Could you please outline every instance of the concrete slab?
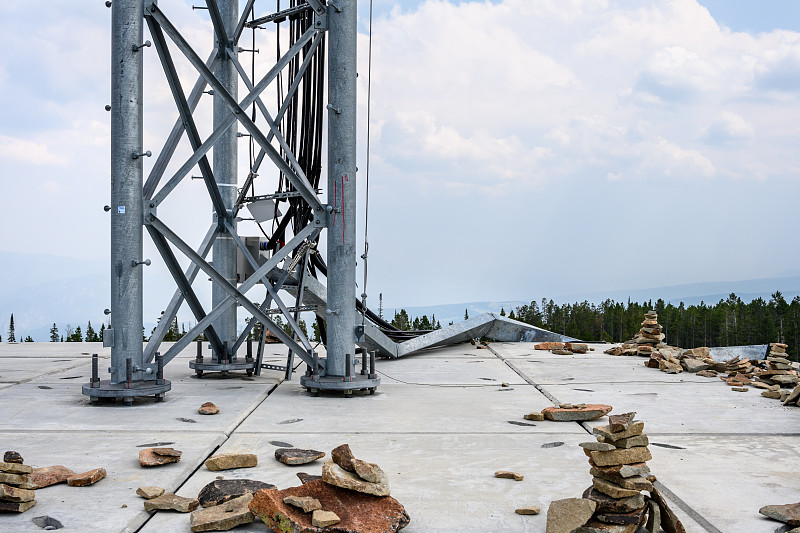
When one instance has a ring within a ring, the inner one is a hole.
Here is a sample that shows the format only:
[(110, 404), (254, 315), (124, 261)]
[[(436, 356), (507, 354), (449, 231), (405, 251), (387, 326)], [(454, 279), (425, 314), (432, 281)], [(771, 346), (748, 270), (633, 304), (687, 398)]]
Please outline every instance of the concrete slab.
[[(30, 521), (35, 516), (48, 515), (62, 522), (67, 531), (134, 531), (147, 517), (143, 510), (141, 498), (135, 495), (135, 490), (141, 485), (155, 485), (171, 490), (180, 484), (224, 438), (224, 434), (203, 432), (189, 433), (142, 429), (134, 432), (110, 431), (32, 431), (10, 432), (3, 430), (3, 445), (21, 452), (26, 463), (39, 467), (60, 464), (79, 472), (101, 467), (107, 470), (106, 478), (89, 487), (70, 487), (63, 483), (36, 491), (37, 506), (23, 514), (4, 514), (0, 516), (0, 531), (42, 531)], [(160, 442), (184, 452), (180, 462), (159, 467), (143, 468), (137, 463), (140, 446)]]
[[(651, 446), (653, 460), (649, 462), (651, 469), (664, 484), (682, 500), (688, 504), (720, 531), (727, 533), (771, 533), (782, 530), (779, 522), (766, 519), (757, 512), (764, 505), (792, 503), (800, 502), (800, 476), (796, 476), (796, 466), (800, 460), (800, 438), (786, 437), (727, 435), (672, 435), (667, 442), (684, 449), (669, 449)], [(650, 440), (663, 441), (663, 437)]]
[[(720, 381), (702, 384), (692, 383), (631, 383), (615, 384), (597, 383), (584, 386), (592, 388), (593, 392), (578, 391), (572, 386), (546, 386), (547, 390), (562, 401), (593, 403), (604, 403), (614, 406), (614, 412), (620, 413), (636, 411), (637, 417), (646, 421), (646, 431), (651, 434), (692, 434), (734, 433), (739, 435), (792, 433), (800, 437), (799, 413), (797, 407), (784, 407), (778, 401), (765, 399), (754, 389), (746, 393), (735, 392)], [(589, 422), (594, 426), (598, 422)]]
[[(0, 432), (32, 429), (54, 431), (91, 430), (123, 431), (158, 430), (167, 431), (179, 428), (183, 431), (191, 432), (224, 431), (237, 425), (251, 404), (263, 402), (272, 386), (229, 384), (224, 381), (214, 382), (201, 381), (197, 384), (173, 384), (173, 389), (167, 394), (164, 402), (157, 404), (150, 399), (137, 399), (133, 405), (127, 407), (119, 403), (92, 407), (76, 383), (43, 385), (28, 383), (0, 390)], [(219, 414), (211, 416), (197, 414), (197, 410), (205, 401), (213, 401), (222, 410)]]
[[(367, 434), (404, 432), (409, 435), (423, 433), (508, 434), (580, 432), (580, 427), (552, 422), (527, 422), (521, 417), (526, 413), (540, 410), (552, 404), (532, 386), (516, 386), (507, 388), (479, 386), (445, 386), (435, 387), (399, 385), (382, 385), (375, 395), (348, 399), (332, 396), (315, 398), (306, 393), (305, 389), (294, 383), (284, 383), (270, 396), (270, 400), (248, 417), (238, 430), (242, 432), (275, 432), (299, 434), (312, 433), (341, 433), (345, 424), (350, 432)], [(516, 426), (508, 421), (524, 424)]]
[(505, 364), (495, 357), (487, 358), (474, 358), (461, 355), (447, 359), (439, 358), (412, 357), (407, 358), (378, 361), (376, 366), (383, 383), (436, 384), (448, 385), (463, 384), (496, 386), (505, 383), (522, 385), (526, 382)]
[(76, 374), (72, 370), (85, 366), (85, 361), (74, 358), (63, 359), (49, 358), (38, 358), (20, 357), (18, 358), (6, 358), (0, 361), (0, 383), (19, 383), (29, 381), (37, 377), (44, 375), (60, 375), (63, 380), (65, 374)]

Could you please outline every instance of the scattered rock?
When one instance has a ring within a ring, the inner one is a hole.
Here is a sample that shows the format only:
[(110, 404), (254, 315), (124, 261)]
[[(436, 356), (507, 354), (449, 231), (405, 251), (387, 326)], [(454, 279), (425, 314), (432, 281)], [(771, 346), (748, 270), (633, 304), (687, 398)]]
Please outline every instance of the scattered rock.
[(11, 502), (27, 502), (35, 500), (35, 492), (32, 490), (18, 488), (3, 484), (0, 484), (0, 500)]
[(199, 502), (197, 499), (178, 496), (173, 493), (166, 493), (154, 498), (143, 502), (145, 511), (149, 512), (157, 510), (173, 510), (178, 512), (187, 513), (197, 509)]
[(333, 462), (343, 469), (350, 472), (354, 472), (355, 468), (352, 463), (354, 457), (350, 449), (348, 444), (342, 444), (332, 450), (331, 455)]
[(298, 465), (310, 463), (326, 456), (325, 452), (313, 450), (309, 450), (294, 448), (280, 448), (275, 451), (275, 458), (282, 463), (289, 465)]
[(788, 397), (783, 401), (784, 405), (795, 403), (800, 399), (800, 385), (796, 386), (798, 387), (795, 387)]
[(741, 392), (747, 392), (749, 389), (746, 387), (732, 387), (731, 389), (732, 391)]
[(356, 474), (363, 480), (373, 483), (380, 483), (382, 478), (383, 473), (377, 464), (371, 463), (357, 459), (353, 459), (353, 464)]
[(145, 486), (137, 488), (136, 492), (137, 495), (148, 500), (155, 498), (165, 493), (165, 489), (155, 486)]
[(573, 355), (573, 353), (571, 350), (563, 349), (554, 349), (550, 352), (556, 355)]
[(321, 480), (322, 478), (321, 476), (313, 475), (304, 472), (300, 472), (296, 474), (299, 479), (300, 479), (301, 483), (305, 484), (310, 482), (312, 481)]
[(198, 501), (202, 507), (213, 507), (248, 494), (252, 494), (264, 489), (274, 489), (278, 487), (271, 484), (260, 481), (248, 479), (235, 479), (223, 480), (214, 480), (202, 488), (198, 495)]
[(580, 343), (565, 343), (564, 348), (577, 354), (583, 354), (587, 353), (588, 349), (588, 345)]
[(299, 486), (281, 490), (262, 490), (255, 494), (250, 506), (251, 511), (270, 528), (276, 531), (300, 531), (310, 533), (323, 533), (330, 530), (318, 528), (312, 525), (312, 517), (283, 501), (287, 496), (312, 497), (320, 501), (324, 509), (335, 513), (341, 520), (333, 530), (343, 532), (350, 531), (362, 533), (394, 533), (409, 524), (410, 518), (401, 504), (389, 496), (378, 498), (331, 485), (321, 480), (315, 480)]
[(204, 402), (198, 409), (198, 413), (204, 415), (212, 415), (219, 414), (220, 410), (214, 403), (210, 402)]
[(515, 510), (515, 514), (526, 515), (536, 515), (540, 514), (541, 510), (538, 506), (532, 506), (526, 506)]
[(609, 425), (610, 431), (615, 433), (625, 431), (629, 429), (630, 425), (633, 421), (636, 414), (635, 412), (629, 412), (624, 414), (612, 415), (609, 416)]
[(695, 373), (709, 369), (710, 365), (702, 360), (690, 358), (686, 358), (681, 361), (681, 364), (686, 371), (691, 373)]
[(249, 468), (257, 466), (257, 454), (227, 453), (213, 456), (205, 461), (205, 466), (212, 471), (218, 471), (241, 468)]
[(697, 372), (696, 375), (710, 378), (717, 377), (718, 373), (716, 371), (712, 370), (704, 370)]
[(547, 533), (571, 533), (579, 527), (587, 523), (591, 518), (597, 506), (595, 502), (584, 498), (566, 498), (568, 499), (556, 500), (551, 502), (547, 512)]
[(657, 504), (660, 509), (660, 518), (661, 526), (666, 533), (686, 533), (686, 530), (676, 515), (670, 508), (662, 494), (654, 487), (654, 488), (650, 493), (652, 500)]
[(546, 350), (561, 349), (565, 347), (564, 343), (558, 342), (545, 342), (534, 345), (534, 350)]
[(139, 462), (140, 466), (145, 467), (158, 466), (170, 463), (175, 463), (180, 461), (181, 452), (172, 448), (160, 448), (146, 448), (139, 451)]
[(540, 412), (532, 412), (530, 413), (526, 414), (522, 417), (526, 420), (537, 421), (544, 421), (544, 415)]
[(633, 421), (627, 430), (620, 432), (614, 432), (610, 426), (597, 426), (593, 428), (593, 434), (603, 436), (606, 440), (606, 441), (613, 442), (618, 440), (643, 434), (644, 422), (640, 421)]
[(554, 421), (585, 421), (594, 420), (607, 414), (612, 410), (611, 406), (600, 404), (589, 404), (582, 407), (567, 408), (563, 407), (549, 407), (544, 409), (542, 413), (546, 419)]
[(293, 496), (288, 496), (283, 499), (284, 504), (285, 503), (301, 509), (306, 513), (322, 509), (321, 503), (315, 498), (308, 496), (303, 497)]
[(92, 485), (105, 478), (107, 473), (104, 468), (98, 468), (83, 473), (74, 475), (66, 479), (69, 486), (80, 487)]
[(30, 465), (26, 465), (19, 463), (4, 462), (0, 462), (0, 472), (15, 474), (30, 474), (33, 469)]
[(800, 503), (794, 503), (796, 504), (776, 505), (768, 505), (759, 509), (759, 513), (767, 517), (787, 524), (791, 526), (800, 526)]
[(207, 508), (198, 509), (192, 512), (190, 516), (191, 532), (216, 531), (226, 531), (234, 528), (240, 525), (247, 524), (254, 522), (255, 518), (253, 514), (249, 509), (249, 505), (252, 501), (253, 495), (248, 493), (233, 499), (220, 505)]
[(322, 467), (322, 481), (338, 487), (376, 496), (386, 496), (390, 495), (390, 490), (386, 474), (380, 469), (381, 482), (377, 483), (369, 482), (362, 479), (355, 474), (347, 471), (343, 469), (331, 461), (326, 461)]
[(22, 456), (18, 452), (14, 451), (6, 451), (3, 458), (3, 462), (7, 463), (11, 463), (22, 464), (24, 463)]
[(513, 479), (516, 481), (521, 481), (524, 479), (524, 475), (509, 471), (496, 471), (494, 474), (495, 477), (500, 478), (509, 479)]
[(25, 512), (34, 506), (37, 502), (34, 500), (26, 502), (16, 502), (0, 501), (0, 512), (15, 512), (20, 513)]
[(329, 511), (319, 510), (314, 510), (312, 516), (312, 525), (314, 526), (323, 528), (334, 525), (340, 522), (341, 520), (337, 514), (333, 512)]
[(650, 533), (658, 533), (661, 531), (660, 508), (656, 502), (651, 499), (648, 502), (648, 518), (646, 528)]

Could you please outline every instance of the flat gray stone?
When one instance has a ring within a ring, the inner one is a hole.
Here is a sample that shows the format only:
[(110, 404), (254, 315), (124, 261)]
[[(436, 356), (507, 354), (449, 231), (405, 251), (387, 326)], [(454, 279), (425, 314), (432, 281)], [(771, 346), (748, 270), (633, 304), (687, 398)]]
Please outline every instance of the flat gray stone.
[(315, 450), (294, 448), (281, 448), (276, 450), (275, 451), (275, 458), (282, 463), (289, 465), (298, 465), (307, 464), (326, 456), (325, 452)]

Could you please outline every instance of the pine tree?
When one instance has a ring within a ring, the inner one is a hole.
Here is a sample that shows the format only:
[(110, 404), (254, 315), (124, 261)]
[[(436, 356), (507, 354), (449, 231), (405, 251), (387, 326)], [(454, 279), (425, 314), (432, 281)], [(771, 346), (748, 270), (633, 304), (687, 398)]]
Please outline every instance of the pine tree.
[(469, 319), (469, 316), (468, 311), (465, 307), (465, 312), (464, 319), (465, 321)]
[(7, 342), (16, 342), (15, 333), (14, 317), (12, 312), (10, 319), (9, 327), (8, 331)]
[(91, 321), (89, 321), (87, 327), (84, 339), (85, 342), (97, 342), (97, 335), (91, 324)]
[(509, 313), (508, 318), (513, 320), (516, 319), (513, 308)]
[(58, 329), (56, 323), (53, 323), (53, 324), (50, 330), (50, 342), (59, 342), (59, 338)]
[(29, 335), (25, 337), (24, 342), (34, 342), (34, 339)]
[(501, 316), (506, 316), (506, 315), (505, 311), (503, 307), (501, 307), (500, 317)]

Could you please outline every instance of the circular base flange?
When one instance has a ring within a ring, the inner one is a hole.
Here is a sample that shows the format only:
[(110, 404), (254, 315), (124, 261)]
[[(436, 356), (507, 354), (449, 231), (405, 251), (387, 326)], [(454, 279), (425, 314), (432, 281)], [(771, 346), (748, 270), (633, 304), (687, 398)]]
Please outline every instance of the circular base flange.
[(171, 382), (168, 380), (163, 380), (163, 384), (159, 384), (156, 380), (146, 381), (136, 381), (129, 384), (125, 383), (119, 383), (113, 384), (108, 380), (102, 380), (92, 388), (92, 384), (83, 384), (82, 389), (83, 395), (89, 396), (93, 403), (97, 402), (100, 398), (122, 398), (127, 403), (132, 403), (134, 397), (156, 396), (157, 401), (162, 401), (165, 393), (171, 389)]
[(203, 362), (199, 363), (193, 360), (189, 362), (189, 367), (192, 369), (202, 371), (215, 372), (235, 370), (251, 370), (255, 369), (255, 360), (240, 362), (225, 363)]
[(341, 391), (347, 394), (355, 390), (368, 390), (371, 395), (380, 384), (380, 378), (371, 378), (358, 374), (351, 377), (352, 381), (345, 381), (346, 378), (339, 376), (329, 376), (313, 379), (313, 376), (302, 376), (300, 380), (300, 384), (313, 394), (317, 393), (322, 390), (327, 391)]

